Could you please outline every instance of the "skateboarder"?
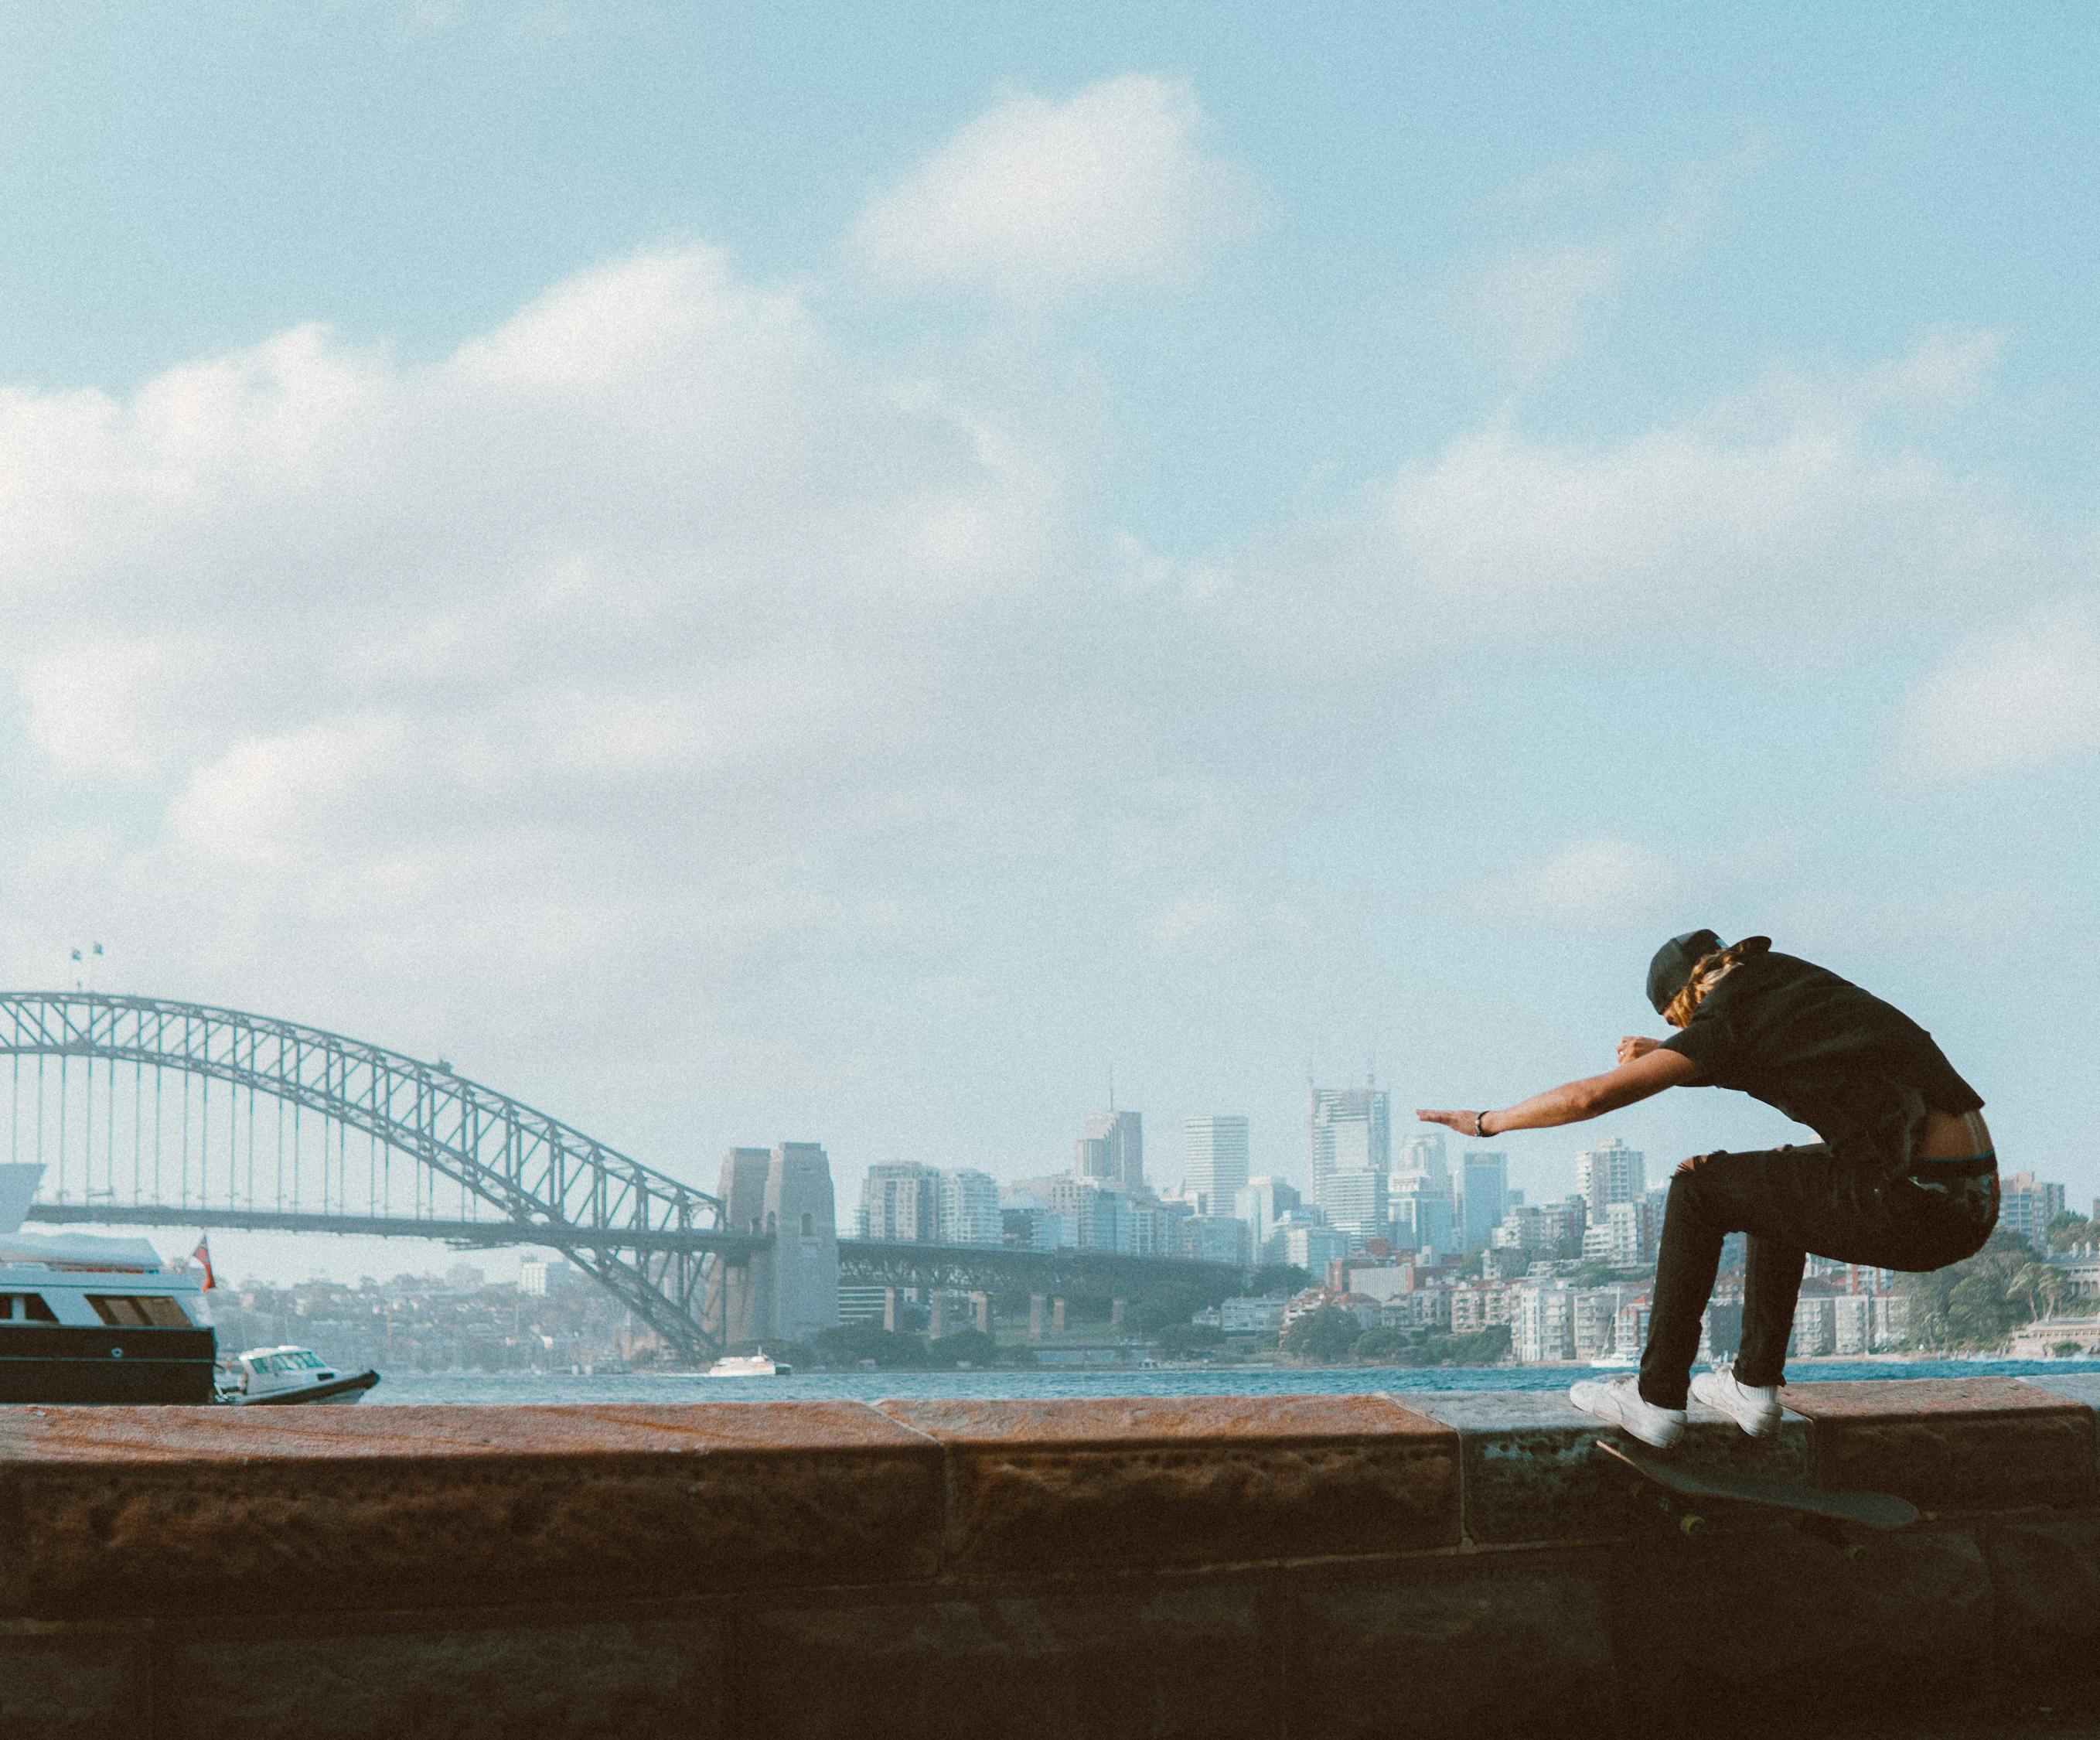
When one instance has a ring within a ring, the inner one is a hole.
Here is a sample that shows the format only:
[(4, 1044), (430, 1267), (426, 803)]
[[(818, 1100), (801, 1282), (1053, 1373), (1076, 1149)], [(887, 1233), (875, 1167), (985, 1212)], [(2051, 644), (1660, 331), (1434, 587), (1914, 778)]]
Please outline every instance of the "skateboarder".
[[(1897, 1270), (1930, 1271), (1975, 1253), (1988, 1238), (1999, 1212), (1996, 1164), (1979, 1097), (1956, 1072), (1926, 1031), (1891, 1006), (1820, 966), (1771, 950), (1767, 937), (1727, 945), (1705, 929), (1673, 938), (1652, 958), (1646, 986), (1650, 1002), (1675, 1031), (1669, 1039), (1625, 1038), (1611, 1072), (1555, 1088), (1499, 1111), (1418, 1111), (1419, 1118), (1478, 1138), (1591, 1120), (1676, 1085), (1715, 1085), (1746, 1092), (1815, 1131), (1822, 1142), (1765, 1151), (1705, 1154), (1680, 1164), (1670, 1186), (1652, 1301), (1649, 1336), (1637, 1380), (1578, 1382), (1569, 1391), (1574, 1404), (1657, 1447), (1668, 1447), (1684, 1429), (1688, 1391), (1758, 1435), (1777, 1424), (1785, 1357), (1807, 1253)], [(1742, 1342), (1733, 1366), (1690, 1376), (1725, 1234), (1748, 1233)]]

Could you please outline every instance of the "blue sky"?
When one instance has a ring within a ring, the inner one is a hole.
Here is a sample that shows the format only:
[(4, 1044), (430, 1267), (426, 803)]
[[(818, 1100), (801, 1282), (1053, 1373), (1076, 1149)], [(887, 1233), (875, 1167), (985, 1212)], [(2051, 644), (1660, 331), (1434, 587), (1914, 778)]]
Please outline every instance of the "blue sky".
[[(1909, 1008), (1985, 1093), (2007, 1162), (2100, 1191), (2090, 1020), (2100, 625), (2094, 603), (2094, 19), (2081, 9), (1767, 7), (1725, 19), (1667, 7), (893, 7), (754, 9), (470, 5), (0, 8), (0, 978), (48, 984), (76, 942), (106, 941), (105, 984), (301, 1018), (456, 1063), (660, 1164), (705, 1181), (730, 1142), (823, 1140), (849, 1199), (862, 1165), (900, 1156), (1019, 1175), (1058, 1166), (1112, 1067), (1167, 1183), (1184, 1114), (1247, 1111), (1260, 1167), (1301, 1171), (1303, 1084), (1377, 1068), (1401, 1103), (1497, 1103), (1608, 1061), (1657, 939), (1694, 924), (1767, 931)], [(1787, 1138), (1761, 1107), (1681, 1092), (1601, 1126), (1666, 1158)], [(1587, 1132), (1512, 1139), (1519, 1181), (1557, 1193)]]

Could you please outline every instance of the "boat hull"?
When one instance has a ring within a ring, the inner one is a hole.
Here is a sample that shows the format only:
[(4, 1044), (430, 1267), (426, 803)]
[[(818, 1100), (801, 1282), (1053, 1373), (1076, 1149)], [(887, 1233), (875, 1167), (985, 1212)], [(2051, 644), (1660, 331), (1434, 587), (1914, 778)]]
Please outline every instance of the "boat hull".
[(208, 1404), (214, 1400), (216, 1336), (210, 1329), (144, 1328), (13, 1323), (0, 1330), (0, 1404)]
[(354, 1403), (381, 1380), (377, 1371), (368, 1370), (298, 1389), (257, 1395), (235, 1393), (227, 1398), (232, 1405), (246, 1407)]

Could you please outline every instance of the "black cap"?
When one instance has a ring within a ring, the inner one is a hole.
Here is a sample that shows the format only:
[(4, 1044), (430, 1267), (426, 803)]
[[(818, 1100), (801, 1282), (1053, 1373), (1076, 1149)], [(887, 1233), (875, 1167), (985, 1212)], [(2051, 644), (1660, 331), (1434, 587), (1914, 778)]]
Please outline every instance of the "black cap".
[(1658, 1014), (1663, 1013), (1688, 980), (1698, 961), (1723, 947), (1720, 937), (1710, 928), (1687, 932), (1670, 939), (1655, 953), (1648, 969), (1646, 990), (1649, 1000)]

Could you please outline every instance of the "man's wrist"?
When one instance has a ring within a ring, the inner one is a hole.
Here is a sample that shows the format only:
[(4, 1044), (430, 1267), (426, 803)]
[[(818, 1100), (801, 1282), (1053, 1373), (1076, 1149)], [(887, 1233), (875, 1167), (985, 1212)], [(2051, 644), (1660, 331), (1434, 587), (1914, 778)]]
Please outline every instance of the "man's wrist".
[(1485, 1128), (1485, 1119), (1490, 1114), (1485, 1111), (1476, 1112), (1474, 1116), (1475, 1128), (1475, 1136), (1476, 1139), (1486, 1139), (1492, 1134)]

